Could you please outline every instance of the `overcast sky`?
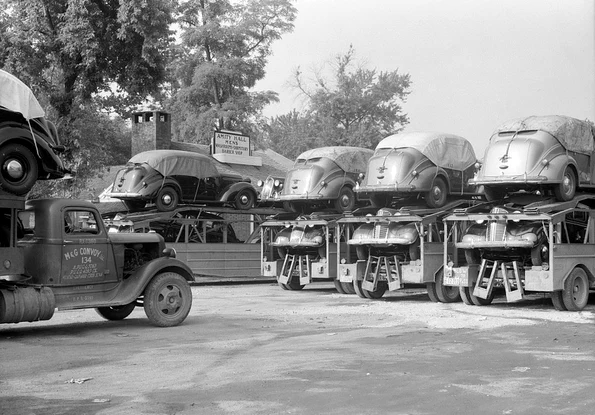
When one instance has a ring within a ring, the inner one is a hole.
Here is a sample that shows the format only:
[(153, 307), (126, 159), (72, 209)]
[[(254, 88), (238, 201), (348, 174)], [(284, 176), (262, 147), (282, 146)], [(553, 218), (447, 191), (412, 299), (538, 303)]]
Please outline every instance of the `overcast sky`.
[(279, 93), (281, 102), (264, 109), (267, 116), (286, 114), (293, 108), (302, 109), (303, 102), (287, 84), (291, 77), (292, 70), (298, 66), (306, 73), (348, 50), (350, 43), (354, 46), (357, 59), (366, 62), (367, 68), (411, 74), (411, 93), (403, 107), (411, 120), (405, 131), (442, 131), (460, 135), (472, 142), (478, 157), (482, 157), (489, 136), (499, 124), (509, 119), (533, 115), (561, 114), (595, 121), (595, 6), (592, 0), (296, 0), (298, 14), (294, 31), (272, 45), (274, 54), (268, 61), (266, 78), (257, 84), (255, 90), (273, 90)]

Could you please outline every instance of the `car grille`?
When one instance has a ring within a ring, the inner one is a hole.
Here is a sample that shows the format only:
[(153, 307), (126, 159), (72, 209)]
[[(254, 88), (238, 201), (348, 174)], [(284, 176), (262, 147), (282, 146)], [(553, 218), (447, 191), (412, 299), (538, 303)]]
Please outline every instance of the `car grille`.
[[(501, 241), (505, 240), (506, 226), (506, 220), (496, 220), (494, 221), (490, 221), (488, 227), (486, 237), (486, 241)], [(507, 210), (495, 208), (490, 213), (501, 214), (507, 213)]]
[(374, 230), (374, 238), (377, 239), (383, 239), (387, 237), (388, 231), (388, 224), (376, 224)]

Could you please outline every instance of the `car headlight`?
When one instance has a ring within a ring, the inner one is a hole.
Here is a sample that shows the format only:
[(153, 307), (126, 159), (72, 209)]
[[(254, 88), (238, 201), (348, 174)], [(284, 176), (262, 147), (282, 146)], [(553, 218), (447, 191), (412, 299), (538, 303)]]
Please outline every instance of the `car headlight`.
[(261, 187), (265, 184), (264, 183), (262, 180), (258, 180), (257, 182), (257, 186), (260, 187)]
[(276, 179), (275, 181), (274, 179), (274, 185), (275, 187), (279, 187), (281, 184), (280, 180)]

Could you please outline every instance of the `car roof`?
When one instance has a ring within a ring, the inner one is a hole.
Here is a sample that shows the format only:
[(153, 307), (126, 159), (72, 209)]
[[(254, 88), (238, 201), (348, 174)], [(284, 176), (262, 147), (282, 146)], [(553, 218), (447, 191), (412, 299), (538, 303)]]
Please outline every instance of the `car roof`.
[(465, 170), (477, 162), (474, 150), (470, 142), (464, 138), (453, 134), (438, 132), (409, 132), (405, 133), (400, 133), (389, 136), (380, 141), (375, 150), (383, 149), (412, 148), (418, 150), (437, 166), (445, 168), (449, 168), (457, 170)]
[(595, 150), (594, 127), (590, 123), (570, 117), (561, 115), (549, 115), (547, 116), (531, 116), (523, 118), (518, 118), (507, 121), (500, 125), (495, 131), (490, 140), (491, 141), (499, 134), (505, 132), (538, 131), (543, 131), (548, 133), (554, 137), (568, 150), (583, 153), (590, 153)]
[(365, 172), (369, 158), (373, 155), (373, 150), (359, 147), (343, 146), (328, 146), (308, 150), (299, 155), (296, 160), (305, 159), (309, 159), (321, 157), (325, 157), (333, 160), (343, 171), (359, 173)]
[(132, 157), (128, 162), (129, 166), (131, 164), (145, 163), (165, 176), (177, 175), (181, 175), (201, 177), (209, 177), (219, 175), (218, 171), (212, 160), (208, 156), (188, 151), (174, 150), (152, 150), (139, 153)]

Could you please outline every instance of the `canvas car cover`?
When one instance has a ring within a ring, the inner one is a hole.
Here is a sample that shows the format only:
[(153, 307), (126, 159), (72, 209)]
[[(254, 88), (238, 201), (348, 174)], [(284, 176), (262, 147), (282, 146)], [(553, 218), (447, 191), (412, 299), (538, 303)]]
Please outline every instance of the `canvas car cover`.
[(443, 133), (417, 132), (394, 134), (385, 138), (377, 145), (376, 150), (390, 148), (394, 149), (401, 148), (413, 148), (419, 151), (438, 167), (453, 169), (463, 171), (478, 161), (477, 160), (472, 145), (465, 139), (459, 136)]
[(595, 148), (594, 131), (594, 127), (590, 123), (566, 116), (555, 115), (549, 116), (532, 116), (524, 118), (509, 120), (498, 127), (492, 136), (491, 141), (501, 132), (512, 132), (538, 130), (547, 132), (556, 138), (567, 150), (587, 154), (593, 152)]
[(210, 177), (219, 175), (218, 171), (210, 158), (204, 155), (186, 151), (174, 150), (153, 150), (139, 153), (130, 159), (127, 164), (130, 165), (146, 163), (164, 176), (181, 175), (200, 177)]
[(9, 73), (0, 69), (0, 105), (12, 111), (20, 113), (28, 120), (45, 116), (45, 112), (37, 100), (30, 88), (17, 78)]
[(328, 158), (332, 160), (344, 171), (352, 173), (365, 173), (369, 159), (373, 154), (373, 150), (358, 147), (340, 146), (332, 146), (328, 147), (322, 147), (308, 150), (299, 155), (296, 161), (322, 157)]

